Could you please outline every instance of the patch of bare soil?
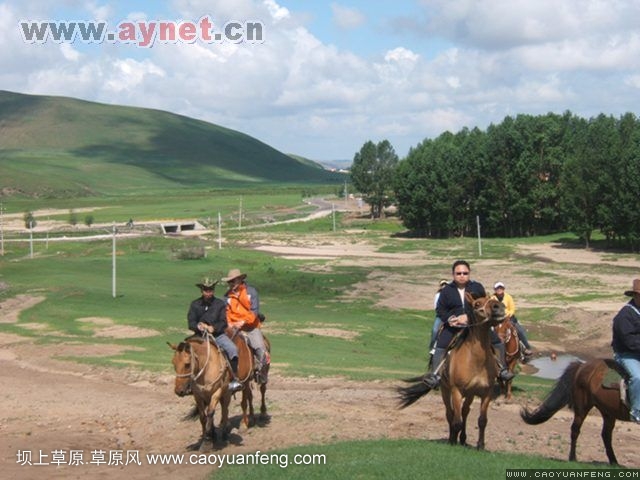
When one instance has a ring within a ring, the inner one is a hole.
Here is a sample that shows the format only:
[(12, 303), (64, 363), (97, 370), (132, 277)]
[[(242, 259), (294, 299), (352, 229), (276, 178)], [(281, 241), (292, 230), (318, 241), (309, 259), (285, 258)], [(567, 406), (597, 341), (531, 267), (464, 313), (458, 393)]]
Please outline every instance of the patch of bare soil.
[[(181, 419), (191, 409), (192, 398), (177, 398), (173, 392), (173, 376), (138, 372), (132, 369), (103, 369), (60, 360), (61, 355), (116, 354), (118, 346), (82, 346), (72, 344), (42, 347), (19, 335), (0, 333), (0, 374), (2, 406), (0, 413), (0, 454), (3, 478), (61, 478), (146, 479), (154, 476), (179, 477), (186, 480), (206, 478), (216, 467), (192, 465), (150, 465), (146, 459), (147, 454), (180, 454), (199, 437), (199, 422), (186, 422)], [(351, 382), (340, 379), (283, 377), (278, 373), (277, 355), (274, 351), (274, 365), (267, 395), (270, 420), (249, 429), (240, 426), (239, 399), (234, 400), (231, 413), (234, 429), (229, 443), (216, 452), (226, 454), (249, 453), (305, 444), (318, 444), (317, 453), (322, 453), (322, 444), (343, 440), (387, 438), (406, 438), (446, 440), (448, 430), (440, 395), (431, 393), (409, 408), (399, 411), (394, 389), (400, 382)], [(528, 426), (521, 421), (518, 413), (524, 402), (516, 389), (513, 403), (497, 400), (491, 405), (487, 430), (487, 450), (532, 453), (563, 460), (568, 457), (571, 411), (564, 409), (541, 426)], [(540, 352), (555, 350), (576, 353), (584, 358), (600, 354), (609, 357), (610, 319), (625, 299), (619, 293), (614, 293), (615, 307), (608, 311), (576, 309), (568, 305), (555, 319), (556, 334), (553, 342), (534, 344)], [(363, 292), (376, 291), (386, 306), (432, 309), (433, 279), (398, 278), (391, 281), (379, 270), (372, 268), (370, 283), (361, 285)], [(481, 262), (474, 266), (474, 274), (487, 285), (496, 277), (490, 273), (500, 269), (500, 279), (513, 286), (510, 290), (517, 299), (531, 295), (528, 304), (541, 305), (545, 299), (529, 294), (533, 290), (541, 292), (554, 287), (532, 271), (538, 268), (553, 271), (553, 262), (532, 265), (530, 272), (523, 272), (507, 263)], [(578, 460), (589, 462), (607, 462), (600, 436), (601, 418), (593, 412), (583, 426), (578, 445)], [(620, 422), (614, 432), (614, 445), (619, 461), (629, 468), (640, 468), (637, 446), (640, 439), (640, 426)], [(373, 258), (366, 249), (356, 249), (351, 256), (342, 256), (350, 244), (341, 244), (330, 261), (335, 265), (362, 257), (373, 267), (406, 262), (416, 266), (417, 258)], [(110, 330), (115, 326), (108, 318), (80, 319), (98, 334), (120, 338), (141, 335), (137, 329)], [(39, 301), (36, 297), (23, 297), (0, 304), (3, 322), (15, 321), (20, 310)], [(93, 451), (104, 451), (107, 462), (115, 452), (123, 451), (125, 461), (137, 452), (141, 465), (96, 465)], [(300, 333), (349, 337), (350, 332), (333, 325), (314, 325)], [(66, 463), (70, 450), (81, 451), (84, 465), (52, 464), (56, 451), (67, 452)], [(477, 402), (473, 403), (469, 421), (469, 441), (472, 446), (477, 439)], [(17, 455), (19, 451), (32, 451), (31, 463), (50, 463), (42, 466), (19, 465)], [(407, 291), (407, 283), (423, 289), (422, 295)], [(535, 252), (540, 256), (551, 258), (553, 252)], [(171, 351), (167, 347), (166, 362), (170, 363)], [(626, 283), (612, 290), (623, 291)], [(275, 322), (266, 327), (277, 329)]]

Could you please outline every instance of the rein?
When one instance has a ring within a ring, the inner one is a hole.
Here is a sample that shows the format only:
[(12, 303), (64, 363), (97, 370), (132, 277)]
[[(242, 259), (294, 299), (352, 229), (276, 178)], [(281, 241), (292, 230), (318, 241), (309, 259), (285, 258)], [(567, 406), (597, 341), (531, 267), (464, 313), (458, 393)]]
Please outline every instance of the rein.
[[(191, 372), (184, 374), (176, 374), (176, 377), (181, 378), (191, 377), (192, 381), (195, 383), (198, 379), (204, 372), (210, 360), (211, 356), (211, 343), (209, 338), (207, 338), (211, 335), (203, 331), (202, 336), (207, 345), (207, 356), (203, 366), (202, 366), (197, 374), (194, 372), (195, 366), (195, 360), (199, 360), (192, 348), (190, 350), (191, 360)], [(219, 380), (222, 374), (211, 383), (212, 384)]]

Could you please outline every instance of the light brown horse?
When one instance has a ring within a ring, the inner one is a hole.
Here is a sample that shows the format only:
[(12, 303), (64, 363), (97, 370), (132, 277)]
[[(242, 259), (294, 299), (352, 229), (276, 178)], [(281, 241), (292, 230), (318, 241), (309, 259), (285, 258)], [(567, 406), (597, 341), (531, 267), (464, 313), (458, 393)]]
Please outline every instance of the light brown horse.
[(594, 359), (584, 363), (578, 362), (572, 362), (565, 370), (543, 403), (533, 411), (523, 408), (520, 415), (527, 424), (536, 425), (545, 422), (564, 406), (569, 406), (574, 412), (574, 418), (571, 427), (571, 443), (569, 457), (569, 461), (576, 461), (576, 447), (582, 424), (590, 410), (594, 407), (598, 409), (603, 419), (603, 424), (601, 435), (610, 464), (618, 464), (612, 445), (612, 433), (617, 420), (630, 421), (630, 414), (629, 409), (621, 399), (619, 384), (603, 385), (603, 381), (610, 368), (623, 377), (627, 377), (627, 373), (613, 359)]
[(193, 393), (202, 429), (202, 435), (198, 442), (187, 447), (192, 450), (203, 449), (207, 440), (215, 444), (214, 414), (216, 406), (220, 403), (221, 411), (220, 427), (223, 440), (228, 437), (228, 410), (230, 398), (228, 387), (231, 376), (224, 353), (214, 343), (205, 338), (193, 336), (186, 339), (178, 345), (168, 344), (174, 351), (172, 361), (176, 375), (174, 389), (177, 396), (184, 396)]
[[(507, 317), (505, 320), (494, 327), (496, 333), (505, 346), (505, 352), (506, 366), (509, 372), (514, 372), (521, 357), (520, 342), (517, 330), (511, 321), (511, 317)], [(507, 401), (512, 399), (512, 383), (513, 379), (506, 381), (501, 381), (501, 389)]]
[[(257, 377), (255, 370), (255, 364), (253, 352), (249, 346), (245, 335), (241, 333), (233, 333), (230, 329), (227, 334), (234, 342), (238, 350), (239, 361), (238, 364), (238, 379), (243, 384), (241, 406), (243, 414), (242, 421), (247, 428), (255, 424), (255, 416), (253, 403), (252, 380)], [(259, 385), (261, 396), (261, 405), (260, 414), (263, 419), (267, 418), (266, 395), (267, 384), (260, 376), (260, 381), (255, 382)], [(270, 353), (270, 343), (265, 335), (264, 337), (265, 345)], [(268, 371), (268, 365), (264, 368)]]
[[(474, 299), (468, 292), (465, 296), (467, 302), (472, 306), (473, 314), (469, 320), (466, 338), (458, 343), (449, 353), (443, 368), (440, 388), (449, 427), (449, 443), (466, 445), (466, 423), (471, 404), (476, 396), (481, 400), (478, 422), (479, 435), (477, 445), (478, 450), (485, 447), (485, 430), (487, 423), (487, 413), (498, 372), (496, 360), (491, 344), (490, 328), (504, 319), (505, 313), (504, 305), (500, 301), (487, 297)], [(406, 408), (431, 390), (423, 381), (412, 386), (398, 389), (401, 399), (400, 408)]]

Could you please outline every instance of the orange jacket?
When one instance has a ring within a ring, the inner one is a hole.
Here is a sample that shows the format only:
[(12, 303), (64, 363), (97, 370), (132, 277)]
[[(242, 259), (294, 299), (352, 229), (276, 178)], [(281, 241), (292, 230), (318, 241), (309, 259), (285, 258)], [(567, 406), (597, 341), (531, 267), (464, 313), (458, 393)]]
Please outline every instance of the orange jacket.
[(229, 290), (226, 294), (227, 302), (226, 313), (227, 321), (230, 327), (238, 327), (240, 323), (244, 322), (243, 330), (252, 330), (260, 325), (258, 317), (251, 309), (251, 297), (247, 291), (246, 284), (243, 283), (234, 291)]

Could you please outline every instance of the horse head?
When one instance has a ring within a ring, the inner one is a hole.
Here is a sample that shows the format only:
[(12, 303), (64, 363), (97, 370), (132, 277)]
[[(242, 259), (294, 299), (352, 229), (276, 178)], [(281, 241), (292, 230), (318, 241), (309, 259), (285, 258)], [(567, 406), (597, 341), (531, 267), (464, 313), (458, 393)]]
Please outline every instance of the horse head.
[(486, 323), (491, 326), (497, 325), (506, 318), (505, 306), (497, 299), (489, 297), (474, 298), (468, 291), (465, 295), (466, 300), (472, 307), (475, 318), (469, 323), (478, 325)]
[(176, 346), (167, 342), (171, 349), (175, 352), (172, 359), (172, 363), (176, 374), (174, 390), (175, 394), (181, 397), (192, 394), (192, 376), (194, 365), (191, 364), (194, 361), (190, 343), (186, 342), (182, 342)]

